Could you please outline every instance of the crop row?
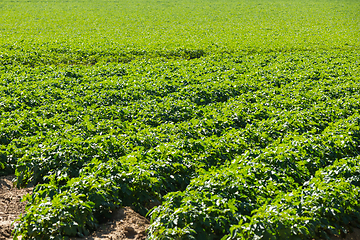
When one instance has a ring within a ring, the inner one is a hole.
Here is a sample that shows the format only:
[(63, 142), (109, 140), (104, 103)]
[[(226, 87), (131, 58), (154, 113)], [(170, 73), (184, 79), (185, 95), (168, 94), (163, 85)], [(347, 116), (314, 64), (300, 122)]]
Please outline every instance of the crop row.
[[(359, 204), (356, 200), (331, 200), (332, 190), (347, 199), (358, 190), (359, 115), (360, 93), (357, 54), (336, 52), (311, 54), (304, 53), (262, 54), (238, 56), (214, 55), (191, 60), (140, 60), (118, 65), (114, 64), (87, 66), (41, 66), (33, 68), (10, 66), (2, 69), (0, 95), (1, 99), (0, 112), (0, 163), (2, 174), (15, 172), (18, 186), (36, 185), (32, 195), (28, 197), (27, 213), (19, 219), (15, 232), (27, 239), (87, 235), (112, 210), (118, 206), (131, 206), (144, 215), (149, 212), (152, 223), (149, 232), (149, 239), (183, 238), (208, 239), (266, 236), (282, 237), (287, 236), (316, 237), (327, 236), (326, 227), (335, 233), (344, 232), (360, 219), (356, 214)], [(324, 174), (346, 166), (350, 169), (348, 175), (332, 175), (324, 180)], [(340, 211), (339, 217), (350, 220), (341, 223), (328, 215), (331, 211)], [(305, 212), (322, 200), (328, 208)], [(290, 204), (303, 195), (303, 209)], [(311, 217), (317, 219), (297, 228)], [(330, 188), (324, 181), (334, 182)], [(289, 216), (276, 214), (285, 211)], [(295, 215), (304, 210), (305, 215)]]

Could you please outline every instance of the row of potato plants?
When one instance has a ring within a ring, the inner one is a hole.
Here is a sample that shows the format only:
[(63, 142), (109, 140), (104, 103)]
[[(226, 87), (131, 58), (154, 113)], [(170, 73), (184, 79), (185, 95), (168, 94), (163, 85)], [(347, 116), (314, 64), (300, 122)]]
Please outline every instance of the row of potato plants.
[(162, 59), (140, 60), (122, 64), (97, 64), (93, 66), (62, 66), (48, 65), (31, 68), (11, 64), (1, 69), (0, 86), (0, 162), (1, 174), (16, 173), (18, 186), (34, 185), (33, 194), (27, 197), (28, 203), (26, 213), (20, 217), (15, 228), (15, 236), (22, 235), (24, 239), (62, 238), (66, 236), (83, 236), (94, 230), (118, 206), (131, 206), (152, 219), (148, 234), (150, 239), (223, 239), (242, 238), (249, 239), (265, 237), (312, 238), (344, 233), (360, 222), (358, 198), (349, 198), (359, 195), (359, 166), (358, 162), (359, 130), (359, 63), (356, 53), (332, 52), (274, 53), (247, 55), (213, 55), (191, 60), (166, 60)]

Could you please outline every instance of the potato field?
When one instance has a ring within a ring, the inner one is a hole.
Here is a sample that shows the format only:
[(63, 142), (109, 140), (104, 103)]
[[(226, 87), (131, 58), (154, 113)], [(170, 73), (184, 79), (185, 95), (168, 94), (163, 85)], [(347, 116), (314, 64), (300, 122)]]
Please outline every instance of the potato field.
[(210, 240), (251, 239), (328, 239), (335, 235), (344, 235), (360, 226), (360, 2), (356, 0), (54, 0), (2, 0), (0, 6), (0, 176), (16, 175), (15, 183), (18, 188), (33, 186), (32, 192), (23, 199), (27, 202), (26, 211), (14, 222), (13, 238), (20, 236), (24, 239), (61, 239), (88, 236), (119, 207), (130, 207), (151, 221), (146, 235), (148, 240), (182, 239)]

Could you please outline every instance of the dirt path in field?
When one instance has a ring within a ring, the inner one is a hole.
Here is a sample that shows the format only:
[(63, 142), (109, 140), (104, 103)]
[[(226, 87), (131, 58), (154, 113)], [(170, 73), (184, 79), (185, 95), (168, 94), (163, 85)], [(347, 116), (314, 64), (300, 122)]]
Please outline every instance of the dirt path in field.
[(131, 209), (130, 207), (125, 207), (114, 212), (111, 219), (107, 223), (101, 224), (99, 230), (93, 233), (89, 236), (84, 238), (73, 238), (70, 240), (106, 240), (141, 240), (146, 240), (146, 235), (145, 231), (149, 224), (149, 221), (145, 218)]
[[(146, 240), (146, 229), (149, 225), (149, 221), (128, 207), (116, 210), (112, 215), (112, 218), (107, 223), (101, 224), (98, 230), (87, 237), (83, 238), (71, 238), (71, 240)], [(15, 176), (7, 176), (3, 177), (0, 177), (0, 240), (6, 240), (11, 239), (11, 233), (12, 229), (11, 222), (18, 217), (20, 213), (24, 212), (25, 207), (25, 203), (20, 202), (21, 198), (26, 194), (31, 192), (33, 188), (19, 189), (13, 187), (12, 180)], [(334, 237), (330, 238), (333, 240), (360, 240), (360, 229), (355, 229), (353, 233), (348, 234), (346, 238)]]
[(31, 192), (33, 188), (20, 189), (14, 188), (12, 180), (16, 176), (8, 176), (0, 177), (0, 239), (11, 239), (11, 233), (12, 229), (11, 224), (19, 215), (19, 214), (24, 212), (25, 206), (26, 204), (20, 201), (24, 195)]

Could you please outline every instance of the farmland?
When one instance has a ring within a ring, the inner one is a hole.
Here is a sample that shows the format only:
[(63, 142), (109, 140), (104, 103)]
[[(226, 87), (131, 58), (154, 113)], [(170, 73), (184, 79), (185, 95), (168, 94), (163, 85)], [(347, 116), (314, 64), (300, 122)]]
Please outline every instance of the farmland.
[(88, 235), (118, 207), (129, 207), (149, 218), (148, 239), (323, 239), (347, 233), (360, 225), (360, 5), (356, 0), (337, 1), (333, 0), (257, 0), (161, 1), (149, 0), (121, 1), (93, 0), (75, 1), (5, 1), (0, 2), (0, 157), (0, 175), (5, 176), (16, 174), (16, 187), (34, 187), (32, 193), (25, 198), (27, 205), (26, 211), (15, 223), (14, 235), (27, 239), (58, 239)]

